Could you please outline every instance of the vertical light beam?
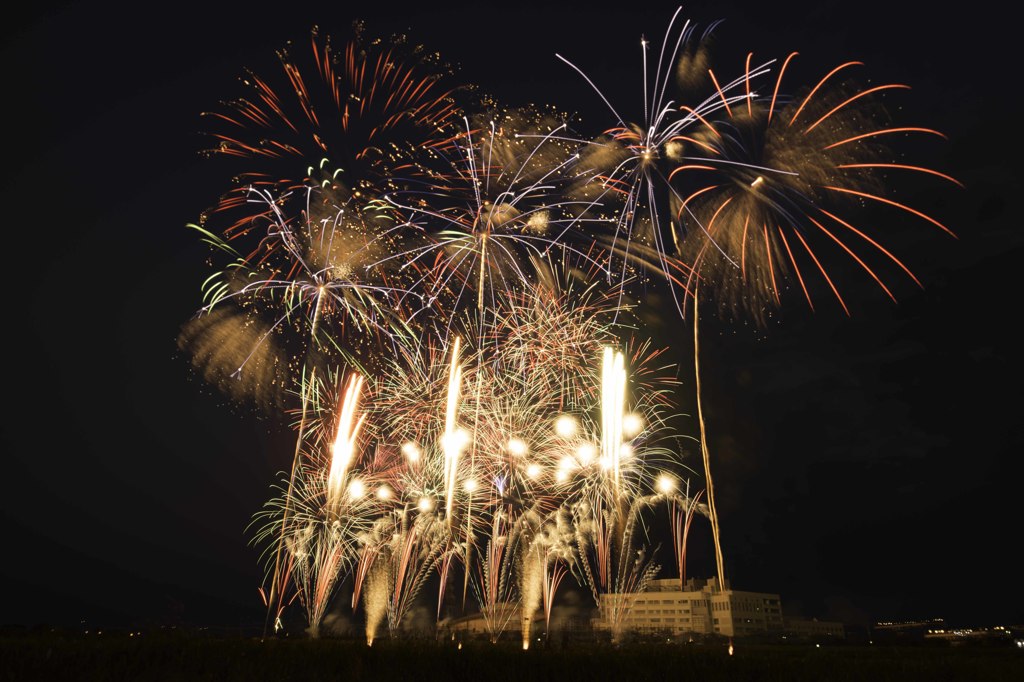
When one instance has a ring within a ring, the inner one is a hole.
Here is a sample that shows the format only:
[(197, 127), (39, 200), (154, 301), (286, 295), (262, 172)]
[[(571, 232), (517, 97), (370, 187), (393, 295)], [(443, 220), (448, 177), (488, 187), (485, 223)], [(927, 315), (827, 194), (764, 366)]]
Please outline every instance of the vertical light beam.
[(622, 451), (623, 424), (626, 376), (623, 354), (606, 346), (603, 351), (602, 370), (602, 456), (608, 464), (612, 474), (616, 497), (620, 492), (620, 467)]
[(455, 491), (457, 464), (461, 448), (464, 444), (457, 434), (456, 419), (462, 371), (459, 361), (460, 338), (456, 336), (453, 347), (450, 365), (445, 420), (445, 429), (442, 440), (442, 446), (444, 458), (445, 485), (446, 491), (446, 514), (450, 519), (452, 512), (454, 491)]
[(332, 455), (328, 483), (328, 498), (329, 506), (334, 507), (339, 503), (345, 490), (345, 480), (355, 455), (356, 441), (365, 419), (365, 413), (356, 418), (360, 393), (363, 383), (363, 376), (352, 373), (342, 398), (336, 435), (332, 448)]

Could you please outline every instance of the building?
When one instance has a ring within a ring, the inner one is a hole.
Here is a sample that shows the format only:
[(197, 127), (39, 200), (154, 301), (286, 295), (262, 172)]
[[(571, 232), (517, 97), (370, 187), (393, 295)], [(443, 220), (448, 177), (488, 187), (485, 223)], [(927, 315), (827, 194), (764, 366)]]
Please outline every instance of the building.
[[(584, 618), (571, 622), (552, 623), (552, 629), (572, 639), (592, 637), (595, 632), (611, 632), (614, 636), (628, 632), (640, 635), (682, 637), (690, 635), (805, 640), (846, 639), (845, 626), (839, 622), (810, 619), (784, 618), (779, 594), (732, 590), (727, 580), (725, 590), (717, 590), (717, 579), (689, 579), (682, 586), (677, 578), (651, 580), (644, 592), (627, 594), (615, 593), (601, 595), (601, 607), (592, 619)], [(525, 628), (519, 604), (502, 602), (480, 612), (444, 621), (442, 625), (446, 632), (458, 636), (489, 636), (493, 639), (520, 637)], [(546, 635), (543, 614), (537, 609), (532, 616), (529, 631), (535, 637)]]
[(595, 629), (627, 631), (642, 633), (668, 633), (679, 635), (690, 633), (706, 635), (715, 634), (731, 637), (783, 632), (784, 627), (780, 596), (776, 594), (731, 590), (726, 580), (726, 589), (721, 591), (714, 587), (715, 581), (690, 578), (683, 586), (678, 579), (651, 580), (645, 592), (633, 594), (602, 594), (600, 614), (594, 621)]
[(788, 638), (812, 640), (833, 639), (846, 639), (845, 627), (842, 623), (831, 621), (824, 621), (816, 619), (804, 619), (786, 618), (784, 625), (784, 633)]

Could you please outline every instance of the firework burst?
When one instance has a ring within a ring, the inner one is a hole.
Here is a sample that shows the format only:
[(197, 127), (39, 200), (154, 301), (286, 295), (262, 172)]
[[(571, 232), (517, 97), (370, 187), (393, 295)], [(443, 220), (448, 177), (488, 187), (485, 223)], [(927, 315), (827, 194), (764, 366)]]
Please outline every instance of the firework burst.
[(474, 304), (480, 325), (485, 306), (492, 308), (507, 293), (527, 288), (538, 279), (529, 263), (570, 256), (596, 263), (592, 251), (593, 239), (586, 237), (584, 227), (595, 219), (586, 214), (594, 202), (567, 199), (562, 192), (573, 177), (570, 168), (577, 150), (559, 135), (568, 125), (555, 113), (524, 109), (496, 111), (464, 121), (464, 129), (444, 143), (428, 150), (431, 158), (420, 165), (423, 184), (388, 196), (386, 200), (410, 217), (410, 222), (430, 239), (428, 243), (392, 253), (384, 261), (400, 263), (402, 270), (419, 264), (427, 273), (417, 282), (429, 292), (428, 300), (442, 324), (453, 321), (455, 314)]
[(314, 27), (307, 49), (290, 45), (278, 51), (280, 72), (262, 75), (250, 71), (240, 80), (247, 93), (206, 114), (213, 125), (209, 134), (216, 144), (207, 154), (235, 159), (242, 168), (234, 178), (235, 188), (223, 195), (210, 214), (231, 216), (224, 233), (231, 239), (241, 238), (253, 228), (252, 219), (267, 212), (247, 200), (251, 187), (270, 193), (286, 206), (296, 191), (312, 186), (327, 188), (358, 205), (395, 189), (400, 172), (408, 172), (410, 151), (433, 145), (460, 110), (453, 96), (464, 88), (452, 83), (452, 70), (436, 55), (398, 35), (388, 40), (369, 38), (357, 22), (351, 38), (339, 50)]
[[(742, 78), (716, 87), (719, 96), (708, 96), (693, 107), (668, 98), (670, 81), (689, 86), (694, 64), (702, 64), (706, 57), (702, 44), (714, 28), (714, 23), (698, 36), (697, 27), (689, 21), (678, 24), (680, 9), (672, 16), (658, 52), (656, 68), (649, 70), (648, 52), (652, 45), (645, 39), (641, 39), (643, 101), (642, 114), (635, 122), (622, 116), (600, 89), (580, 68), (560, 55), (560, 59), (579, 73), (600, 97), (613, 117), (614, 124), (598, 137), (583, 144), (577, 169), (579, 180), (574, 188), (574, 195), (592, 199), (596, 204), (614, 203), (616, 210), (608, 218), (615, 228), (604, 244), (615, 258), (608, 261), (607, 279), (627, 280), (630, 271), (657, 273), (671, 284), (670, 289), (677, 309), (682, 315), (684, 302), (678, 295), (677, 288), (685, 291), (690, 269), (675, 256), (681, 237), (678, 216), (669, 214), (668, 207), (682, 199), (669, 181), (669, 176), (694, 132), (710, 125), (708, 119), (717, 115), (720, 109), (747, 99), (750, 94), (741, 91)], [(757, 77), (767, 73), (769, 64), (757, 66), (750, 76)], [(679, 79), (672, 79), (672, 72), (679, 69)]]
[(727, 108), (723, 97), (723, 115), (695, 133), (678, 166), (670, 175), (685, 198), (675, 204), (677, 217), (690, 235), (683, 243), (682, 258), (694, 268), (686, 280), (691, 292), (698, 277), (714, 289), (712, 295), (720, 304), (760, 315), (765, 307), (781, 304), (781, 293), (790, 281), (813, 310), (813, 278), (820, 280), (848, 314), (849, 309), (827, 264), (836, 257), (852, 260), (893, 301), (897, 300), (880, 268), (897, 269), (917, 285), (921, 284), (908, 267), (866, 229), (857, 227), (846, 214), (857, 205), (878, 204), (901, 211), (951, 234), (950, 230), (930, 216), (888, 197), (883, 174), (920, 173), (958, 186), (956, 179), (928, 167), (892, 162), (893, 152), (882, 143), (908, 134), (942, 136), (927, 128), (888, 125), (879, 98), (908, 88), (901, 84), (884, 84), (862, 89), (841, 78), (863, 65), (849, 61), (829, 71), (814, 87), (794, 97), (782, 90), (783, 78), (795, 53), (786, 58), (769, 88), (751, 91), (750, 57), (742, 80), (752, 96)]

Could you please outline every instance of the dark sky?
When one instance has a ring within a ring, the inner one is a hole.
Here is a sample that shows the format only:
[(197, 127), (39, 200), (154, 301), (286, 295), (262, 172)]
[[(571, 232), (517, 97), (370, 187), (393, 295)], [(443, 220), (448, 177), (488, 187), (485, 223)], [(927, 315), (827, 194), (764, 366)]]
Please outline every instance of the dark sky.
[[(274, 50), (288, 40), (304, 41), (312, 24), (341, 33), (358, 17), (376, 34), (404, 31), (462, 66), (461, 74), (510, 104), (549, 103), (593, 117), (605, 115), (584, 83), (553, 55), (560, 52), (638, 105), (639, 37), (661, 38), (674, 3), (621, 3), (616, 11), (590, 3), (552, 8), (520, 3), (493, 6), (375, 3), (201, 3), (187, 0), (155, 9), (124, 3), (61, 3), (6, 24), (0, 49), (5, 117), (2, 191), (6, 258), (4, 477), (1, 623), (167, 622), (226, 625), (259, 621), (257, 557), (244, 530), (276, 472), (289, 462), (292, 434), (239, 409), (193, 379), (174, 345), (179, 327), (199, 305), (205, 251), (186, 227), (226, 186), (224, 167), (202, 157), (202, 112), (232, 93), (243, 68), (276, 69)], [(967, 189), (951, 190), (939, 183), (910, 183), (906, 198), (956, 231), (956, 240), (909, 216), (890, 216), (881, 227), (926, 287), (897, 286), (898, 306), (862, 279), (849, 284), (852, 318), (826, 303), (809, 315), (796, 298), (761, 331), (743, 322), (703, 319), (707, 409), (728, 575), (736, 588), (780, 592), (787, 607), (804, 615), (860, 621), (924, 617), (984, 625), (1024, 621), (1020, 563), (1011, 557), (1021, 531), (1021, 366), (1017, 327), (1022, 240), (1012, 196), (1021, 194), (1020, 89), (1012, 76), (1012, 30), (990, 1), (963, 5), (959, 14), (904, 14), (892, 2), (693, 3), (683, 13), (702, 24), (721, 18), (714, 60), (728, 70), (741, 68), (747, 51), (778, 58), (796, 49), (808, 74), (850, 59), (863, 60), (872, 78), (912, 84), (896, 115), (907, 124), (941, 129), (951, 140), (923, 146), (918, 158), (961, 179)], [(693, 542), (691, 573), (712, 571), (710, 538), (702, 528)], [(690, 333), (666, 311), (660, 335)]]

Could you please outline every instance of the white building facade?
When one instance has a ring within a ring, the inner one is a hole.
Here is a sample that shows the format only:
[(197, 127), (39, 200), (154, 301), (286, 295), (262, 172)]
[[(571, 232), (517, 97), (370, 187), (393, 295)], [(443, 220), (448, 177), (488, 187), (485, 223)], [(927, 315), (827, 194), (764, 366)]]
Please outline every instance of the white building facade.
[(714, 580), (689, 579), (683, 586), (678, 579), (652, 580), (645, 592), (634, 594), (602, 594), (600, 615), (594, 622), (595, 628), (646, 633), (660, 632), (681, 635), (689, 633), (700, 634), (717, 634), (729, 637), (781, 632), (784, 628), (780, 596), (776, 594), (730, 590), (727, 580), (725, 591), (714, 588)]

